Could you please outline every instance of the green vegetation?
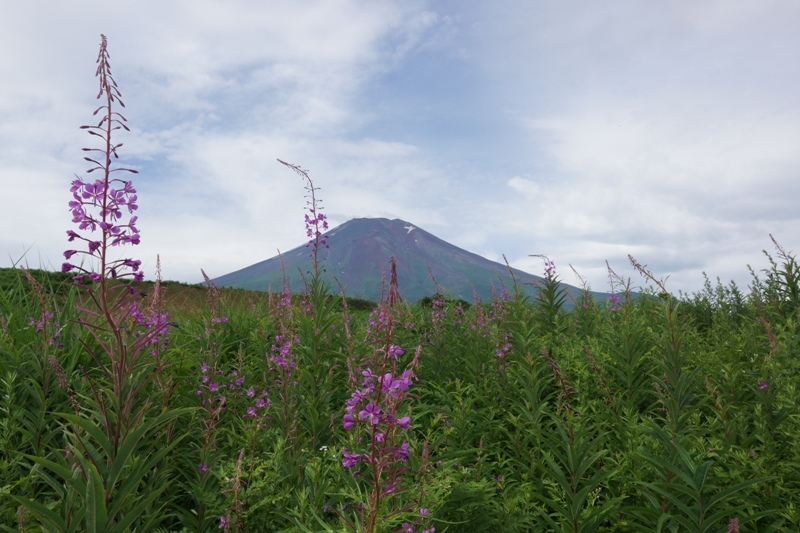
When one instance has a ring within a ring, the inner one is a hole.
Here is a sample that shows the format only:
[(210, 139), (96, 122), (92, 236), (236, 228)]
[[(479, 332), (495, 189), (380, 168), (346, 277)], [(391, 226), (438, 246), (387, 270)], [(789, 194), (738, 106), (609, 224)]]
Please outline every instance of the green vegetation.
[[(343, 422), (348, 400), (359, 387), (362, 372), (380, 363), (387, 331), (375, 331), (381, 313), (393, 312), (391, 343), (406, 350), (396, 358), (398, 372), (418, 355), (413, 381), (397, 412), (410, 417), (408, 458), (395, 473), (403, 480), (396, 492), (384, 489), (373, 531), (420, 530), (434, 525), (437, 531), (716, 531), (735, 526), (741, 531), (790, 531), (800, 520), (800, 426), (797, 390), (800, 346), (798, 272), (794, 256), (781, 249), (764, 279), (754, 277), (751, 292), (709, 281), (698, 294), (672, 296), (658, 283), (642, 297), (597, 304), (590, 298), (566, 312), (553, 271), (546, 274), (556, 292), (531, 301), (521, 294), (474, 306), (435, 295), (416, 306), (356, 301), (345, 304), (322, 283), (311, 283), (308, 294), (262, 293), (170, 284), (136, 283), (140, 308), (152, 305), (158, 292), (170, 316), (169, 340), (148, 353), (158, 363), (156, 377), (142, 385), (141, 424), (162, 430), (140, 432), (125, 461), (107, 463), (109, 447), (93, 427), (93, 387), (104, 384), (98, 340), (76, 309), (87, 294), (57, 273), (0, 270), (0, 522), (2, 531), (79, 530), (114, 513), (119, 526), (107, 530), (216, 531), (223, 516), (227, 529), (243, 531), (367, 531), (370, 500), (369, 464), (342, 465), (346, 455), (366, 446)], [(82, 431), (99, 441), (88, 448), (95, 460), (73, 452)], [(281, 343), (288, 339), (291, 366), (277, 364)]]

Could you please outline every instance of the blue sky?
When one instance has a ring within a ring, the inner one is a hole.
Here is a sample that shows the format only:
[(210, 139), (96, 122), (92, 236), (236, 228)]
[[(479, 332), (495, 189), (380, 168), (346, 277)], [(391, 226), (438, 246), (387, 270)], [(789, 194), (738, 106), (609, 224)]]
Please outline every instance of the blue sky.
[(513, 0), (479, 1), (235, 0), (79, 2), (55, 0), (45, 9), (24, 1), (7, 7), (0, 23), (0, 224), (0, 267), (15, 263), (58, 268), (70, 224), (68, 183), (85, 169), (80, 149), (92, 142), (77, 126), (88, 122), (96, 101), (95, 61), (101, 32), (107, 34), (114, 76), (122, 91), (132, 132), (121, 136), (121, 163), (137, 168), (142, 244), (124, 253), (143, 260), (147, 277), (152, 278), (158, 253), (165, 279), (199, 282), (201, 267), (214, 278), (303, 244), (303, 183), (275, 160), (279, 157), (310, 170), (333, 226), (355, 217), (402, 218), (460, 247), (538, 274), (542, 263), (530, 254), (549, 254), (566, 282), (578, 284), (570, 264), (597, 290), (607, 290), (607, 263), (638, 287), (642, 282), (626, 261), (631, 253), (676, 291), (700, 290), (703, 273), (748, 285), (748, 263), (757, 270), (767, 265), (761, 249), (771, 250), (770, 233), (788, 250), (800, 251), (800, 31), (800, 4), (787, 0), (607, 1), (599, 2)]

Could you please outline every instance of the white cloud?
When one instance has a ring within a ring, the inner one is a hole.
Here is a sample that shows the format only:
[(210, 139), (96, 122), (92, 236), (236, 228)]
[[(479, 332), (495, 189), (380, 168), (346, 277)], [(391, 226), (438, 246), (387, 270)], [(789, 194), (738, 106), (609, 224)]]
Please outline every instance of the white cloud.
[[(90, 119), (97, 87), (92, 75), (101, 30), (108, 35), (114, 74), (124, 95), (132, 133), (123, 135), (122, 161), (143, 171), (134, 178), (140, 197), (143, 243), (137, 251), (151, 268), (161, 252), (165, 276), (196, 281), (201, 266), (218, 276), (302, 244), (303, 181), (275, 161), (280, 158), (309, 168), (333, 223), (357, 216), (401, 217), (450, 241), (498, 260), (505, 253), (514, 265), (540, 272), (541, 264), (529, 253), (549, 253), (566, 279), (570, 262), (598, 288), (605, 287), (605, 258), (623, 270), (628, 252), (670, 278), (676, 289), (698, 287), (700, 272), (746, 279), (745, 263), (758, 261), (772, 231), (788, 249), (800, 250), (800, 222), (795, 203), (800, 191), (800, 98), (797, 93), (800, 7), (786, 0), (640, 3), (621, 0), (589, 5), (581, 2), (538, 3), (504, 0), (489, 4), (336, 0), (197, 2), (55, 2), (45, 11), (23, 2), (7, 8), (0, 23), (0, 47), (14, 52), (0, 56), (0, 173), (0, 226), (16, 228), (0, 242), (3, 252), (13, 255), (33, 244), (30, 254), (58, 264), (68, 221), (68, 182), (84, 168), (79, 149), (91, 141), (77, 127)], [(399, 100), (376, 98), (388, 92)]]

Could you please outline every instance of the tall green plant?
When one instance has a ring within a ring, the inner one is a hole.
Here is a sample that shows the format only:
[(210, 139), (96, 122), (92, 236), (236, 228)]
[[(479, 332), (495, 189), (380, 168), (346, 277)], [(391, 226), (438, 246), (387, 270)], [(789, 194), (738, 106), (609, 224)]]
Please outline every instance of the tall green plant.
[(46, 454), (27, 456), (37, 464), (32, 471), (53, 489), (55, 503), (21, 496), (14, 496), (45, 529), (60, 531), (125, 531), (131, 528), (150, 528), (164, 520), (166, 503), (160, 498), (169, 485), (169, 468), (163, 458), (181, 441), (180, 436), (164, 443), (158, 434), (160, 429), (184, 413), (180, 410), (154, 409), (150, 396), (154, 377), (160, 369), (152, 353), (163, 343), (168, 325), (165, 315), (156, 312), (146, 316), (139, 308), (134, 288), (118, 281), (127, 277), (142, 280), (141, 261), (130, 259), (112, 259), (112, 247), (139, 244), (137, 217), (124, 218), (123, 210), (132, 215), (137, 208), (137, 196), (131, 182), (116, 177), (118, 172), (137, 172), (131, 169), (115, 167), (112, 163), (122, 145), (112, 138), (118, 129), (128, 130), (125, 117), (115, 110), (116, 104), (125, 107), (110, 68), (106, 37), (102, 35), (96, 73), (100, 86), (98, 97), (104, 103), (94, 112), (101, 117), (97, 125), (81, 126), (101, 142), (100, 148), (84, 148), (85, 159), (93, 165), (87, 172), (99, 171), (100, 177), (93, 181), (85, 181), (78, 177), (72, 182), (70, 206), (78, 231), (68, 230), (69, 242), (83, 242), (87, 248), (67, 250), (64, 255), (68, 261), (77, 254), (87, 260), (80, 265), (64, 262), (62, 272), (79, 271), (73, 280), (83, 289), (88, 306), (81, 309), (77, 322), (91, 334), (91, 341), (84, 344), (94, 363), (93, 367), (84, 369), (85, 391), (74, 399), (74, 413), (58, 413), (64, 424), (66, 453), (54, 448)]
[(749, 479), (727, 486), (722, 486), (714, 478), (714, 472), (718, 465), (717, 459), (713, 453), (690, 453), (667, 432), (655, 424), (649, 426), (648, 431), (670, 451), (667, 457), (658, 457), (643, 453), (643, 458), (651, 464), (656, 471), (662, 472), (662, 481), (641, 481), (644, 495), (658, 519), (647, 531), (678, 531), (690, 533), (703, 533), (721, 530), (722, 525), (736, 520), (738, 527), (775, 513), (773, 509), (762, 509), (751, 513), (752, 506), (746, 501), (736, 499), (737, 494), (752, 486), (773, 479), (766, 477)]

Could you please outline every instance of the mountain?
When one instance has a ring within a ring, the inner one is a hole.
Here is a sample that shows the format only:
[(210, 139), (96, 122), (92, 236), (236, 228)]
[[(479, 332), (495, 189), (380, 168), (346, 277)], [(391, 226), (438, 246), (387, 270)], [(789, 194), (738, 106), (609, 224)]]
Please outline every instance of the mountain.
[[(461, 298), (471, 302), (476, 295), (483, 301), (491, 300), (504, 286), (510, 291), (513, 285), (507, 266), (487, 259), (457, 247), (403, 220), (379, 218), (357, 218), (332, 229), (325, 234), (329, 248), (320, 249), (318, 257), (324, 270), (323, 278), (331, 284), (333, 292), (338, 292), (341, 283), (347, 296), (379, 301), (381, 297), (384, 280), (388, 283), (389, 258), (393, 256), (396, 260), (400, 294), (406, 301), (413, 302), (440, 291), (454, 298)], [(276, 292), (282, 288), (284, 273), (292, 292), (300, 292), (304, 287), (303, 275), (307, 278), (312, 270), (311, 248), (304, 245), (277, 256), (212, 280), (217, 286)], [(514, 269), (516, 280), (532, 296), (542, 278)], [(580, 293), (580, 289), (564, 284), (570, 296), (575, 297)], [(439, 286), (438, 290), (431, 273)]]

